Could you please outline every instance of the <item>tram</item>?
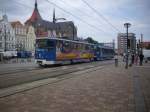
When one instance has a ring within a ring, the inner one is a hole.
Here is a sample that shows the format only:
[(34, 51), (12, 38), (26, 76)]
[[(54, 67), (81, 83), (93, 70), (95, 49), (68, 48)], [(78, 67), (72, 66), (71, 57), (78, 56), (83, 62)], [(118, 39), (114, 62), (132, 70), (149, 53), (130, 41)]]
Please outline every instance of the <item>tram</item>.
[(69, 63), (82, 62), (98, 60), (102, 60), (109, 59), (113, 58), (114, 52), (113, 48), (101, 46), (96, 44), (93, 44), (85, 42), (71, 40), (59, 38), (38, 38), (37, 40), (36, 38), (35, 53), (35, 57), (36, 63), (40, 65), (41, 66), (56, 64), (62, 64)]

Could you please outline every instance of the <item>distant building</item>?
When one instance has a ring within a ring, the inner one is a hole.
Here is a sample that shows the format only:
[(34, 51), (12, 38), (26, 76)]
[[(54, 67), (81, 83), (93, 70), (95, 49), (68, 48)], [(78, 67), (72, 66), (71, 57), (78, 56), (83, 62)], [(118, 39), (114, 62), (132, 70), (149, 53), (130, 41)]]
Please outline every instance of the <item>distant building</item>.
[(15, 33), (11, 25), (8, 21), (7, 15), (3, 15), (1, 19), (0, 20), (0, 52), (9, 51), (15, 51)]
[(11, 24), (15, 32), (16, 42), (16, 47), (17, 51), (24, 51), (25, 49), (26, 40), (27, 36), (27, 31), (25, 26), (19, 21), (13, 21), (15, 22), (11, 22)]
[(33, 12), (31, 16), (25, 23), (26, 26), (30, 26), (31, 25), (35, 28), (35, 32), (37, 37), (45, 37), (49, 36), (53, 37), (54, 36), (62, 38), (72, 39), (76, 39), (77, 37), (77, 29), (72, 21), (61, 22), (57, 22), (57, 19), (55, 17), (55, 10), (53, 13), (53, 22), (48, 21), (43, 19), (42, 18), (38, 10), (37, 3), (36, 1), (35, 3), (35, 7)]
[(146, 42), (142, 42), (142, 47), (146, 49), (150, 49), (150, 41), (144, 41)]
[[(127, 34), (125, 33), (119, 33), (117, 39), (118, 37), (118, 54), (120, 54), (120, 55), (127, 52)], [(129, 40), (130, 44), (129, 51), (132, 52), (134, 52), (135, 54), (136, 50), (136, 38), (134, 33), (129, 33), (128, 36), (128, 38), (130, 41)]]

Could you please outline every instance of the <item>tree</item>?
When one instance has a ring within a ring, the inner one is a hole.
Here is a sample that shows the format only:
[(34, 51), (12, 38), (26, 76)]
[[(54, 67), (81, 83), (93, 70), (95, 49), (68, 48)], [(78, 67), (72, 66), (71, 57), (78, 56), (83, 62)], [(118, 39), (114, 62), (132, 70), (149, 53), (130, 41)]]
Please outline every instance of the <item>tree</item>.
[(87, 41), (88, 43), (97, 44), (98, 44), (98, 41), (94, 40), (92, 37), (88, 37), (84, 40)]

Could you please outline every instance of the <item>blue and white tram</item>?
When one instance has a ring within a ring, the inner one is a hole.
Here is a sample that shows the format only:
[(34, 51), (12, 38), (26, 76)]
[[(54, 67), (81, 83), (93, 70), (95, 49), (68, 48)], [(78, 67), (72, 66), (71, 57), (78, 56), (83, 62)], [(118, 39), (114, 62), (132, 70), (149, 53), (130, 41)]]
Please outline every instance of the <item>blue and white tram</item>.
[(95, 59), (96, 60), (101, 60), (108, 59), (112, 58), (114, 54), (113, 53), (113, 49), (108, 47), (100, 46), (95, 44), (91, 44), (89, 43), (76, 41), (64, 39), (56, 38), (38, 38), (40, 39), (36, 39), (35, 55), (36, 63), (37, 63), (41, 66), (55, 64), (62, 64), (65, 62), (70, 62), (68, 63), (77, 62), (90, 61)]

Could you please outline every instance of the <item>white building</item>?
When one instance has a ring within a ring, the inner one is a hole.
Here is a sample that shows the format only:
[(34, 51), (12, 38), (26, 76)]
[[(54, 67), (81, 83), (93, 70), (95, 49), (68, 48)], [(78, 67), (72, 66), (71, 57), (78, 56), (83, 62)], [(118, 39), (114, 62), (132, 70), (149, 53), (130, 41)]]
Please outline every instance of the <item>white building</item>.
[[(126, 33), (119, 33), (118, 36), (118, 54), (123, 54), (127, 52), (127, 35)], [(130, 51), (134, 53), (135, 53), (136, 49), (136, 37), (134, 33), (129, 33), (128, 36), (130, 47), (128, 49)]]
[(34, 52), (35, 50), (35, 43), (36, 37), (34, 29), (34, 27), (30, 26), (27, 28), (27, 36), (26, 41), (25, 48), (27, 51), (31, 51)]
[(8, 21), (8, 19), (6, 15), (3, 15), (1, 19), (0, 20), (0, 52), (3, 52), (8, 51), (6, 52), (11, 51), (15, 51), (16, 50), (15, 47), (15, 33), (11, 25)]
[(11, 22), (11, 24), (15, 32), (16, 42), (16, 50), (19, 51), (24, 51), (27, 49), (25, 49), (27, 34), (27, 30), (26, 26), (25, 26), (19, 21), (13, 21), (15, 22)]

